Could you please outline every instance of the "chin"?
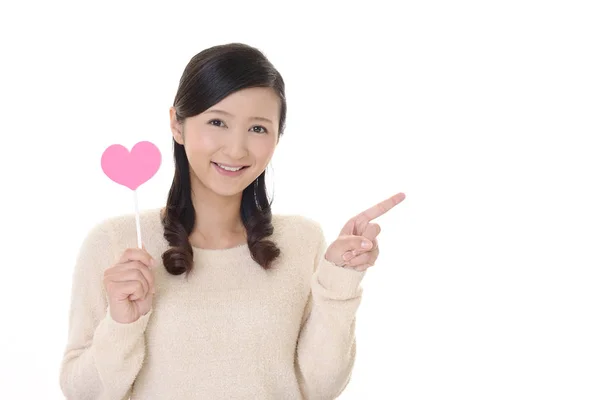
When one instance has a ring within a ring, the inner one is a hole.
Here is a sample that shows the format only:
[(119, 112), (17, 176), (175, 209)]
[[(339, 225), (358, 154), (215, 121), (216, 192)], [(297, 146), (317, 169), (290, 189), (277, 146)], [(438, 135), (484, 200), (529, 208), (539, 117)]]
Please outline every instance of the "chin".
[(208, 187), (215, 193), (221, 196), (228, 197), (240, 195), (250, 183), (251, 185), (253, 181), (247, 184), (243, 183), (233, 184), (228, 185), (221, 182), (214, 182)]
[(232, 188), (228, 190), (229, 189), (221, 188), (215, 188), (211, 190), (218, 195), (224, 197), (234, 197), (242, 194), (243, 192), (243, 188), (239, 189), (235, 188), (235, 189)]

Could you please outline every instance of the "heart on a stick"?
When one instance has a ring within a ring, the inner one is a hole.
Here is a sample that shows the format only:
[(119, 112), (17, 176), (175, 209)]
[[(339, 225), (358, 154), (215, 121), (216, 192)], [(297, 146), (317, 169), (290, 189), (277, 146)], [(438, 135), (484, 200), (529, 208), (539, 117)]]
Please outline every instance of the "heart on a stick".
[(111, 180), (132, 190), (136, 190), (141, 185), (146, 182), (155, 175), (159, 168), (161, 163), (161, 154), (159, 150), (153, 143), (147, 141), (143, 141), (134, 145), (130, 152), (121, 144), (115, 144), (108, 147), (102, 155), (101, 160), (102, 170)]

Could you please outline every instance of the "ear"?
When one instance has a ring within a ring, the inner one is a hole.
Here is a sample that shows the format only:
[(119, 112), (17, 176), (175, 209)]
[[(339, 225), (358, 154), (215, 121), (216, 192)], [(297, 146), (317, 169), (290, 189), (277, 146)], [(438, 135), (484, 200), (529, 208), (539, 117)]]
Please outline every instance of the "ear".
[(183, 127), (182, 123), (178, 122), (176, 118), (176, 112), (174, 107), (170, 107), (169, 111), (170, 117), (170, 126), (174, 140), (179, 144), (182, 145), (184, 144)]

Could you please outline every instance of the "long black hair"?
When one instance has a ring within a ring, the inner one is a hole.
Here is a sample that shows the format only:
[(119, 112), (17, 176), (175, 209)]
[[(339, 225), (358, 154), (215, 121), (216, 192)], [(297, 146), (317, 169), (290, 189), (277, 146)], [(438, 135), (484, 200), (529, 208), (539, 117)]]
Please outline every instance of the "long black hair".
[[(279, 136), (283, 135), (287, 110), (284, 81), (280, 74), (262, 52), (255, 48), (241, 43), (230, 43), (205, 49), (191, 58), (181, 77), (173, 105), (175, 109), (177, 121), (181, 123), (187, 118), (200, 114), (232, 93), (245, 88), (260, 87), (272, 88), (280, 99)], [(195, 225), (195, 212), (192, 199), (189, 164), (184, 147), (173, 139), (175, 171), (162, 220), (164, 236), (171, 247), (161, 255), (167, 272), (174, 275), (189, 274), (193, 266), (193, 250), (188, 238)], [(276, 258), (281, 254), (276, 244), (266, 238), (273, 234), (271, 203), (267, 195), (264, 170), (261, 175), (243, 191), (240, 209), (240, 215), (247, 233), (247, 243), (253, 259), (264, 269), (269, 269)]]

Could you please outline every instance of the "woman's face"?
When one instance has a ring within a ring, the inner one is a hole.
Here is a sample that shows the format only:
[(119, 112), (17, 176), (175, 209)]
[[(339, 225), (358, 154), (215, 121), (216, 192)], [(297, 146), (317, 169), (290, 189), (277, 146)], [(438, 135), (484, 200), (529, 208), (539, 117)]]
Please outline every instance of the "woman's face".
[[(269, 88), (249, 88), (233, 93), (201, 114), (186, 119), (183, 124), (176, 123), (174, 107), (170, 109), (171, 127), (175, 141), (184, 146), (189, 161), (192, 186), (195, 190), (207, 189), (221, 196), (231, 196), (239, 194), (263, 172), (271, 159), (278, 141), (278, 136), (280, 101), (275, 92)], [(228, 171), (239, 167), (244, 167), (238, 171)]]

